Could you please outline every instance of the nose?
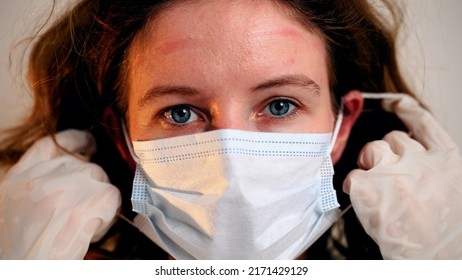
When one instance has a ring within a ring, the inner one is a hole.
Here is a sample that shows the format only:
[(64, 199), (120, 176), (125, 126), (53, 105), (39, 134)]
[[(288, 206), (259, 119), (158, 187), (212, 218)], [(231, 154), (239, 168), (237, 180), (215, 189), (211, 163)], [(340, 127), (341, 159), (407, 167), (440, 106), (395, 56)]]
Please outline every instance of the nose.
[(242, 115), (234, 114), (220, 114), (220, 116), (216, 117), (212, 117), (212, 120), (209, 126), (208, 130), (229, 129), (233, 129), (250, 131), (254, 131), (256, 130), (254, 126)]
[(248, 111), (245, 105), (235, 102), (223, 102), (221, 105), (217, 104), (212, 107), (211, 114), (211, 120), (209, 125), (208, 130), (229, 129), (233, 129), (251, 131), (257, 131), (256, 127), (252, 121), (252, 112)]

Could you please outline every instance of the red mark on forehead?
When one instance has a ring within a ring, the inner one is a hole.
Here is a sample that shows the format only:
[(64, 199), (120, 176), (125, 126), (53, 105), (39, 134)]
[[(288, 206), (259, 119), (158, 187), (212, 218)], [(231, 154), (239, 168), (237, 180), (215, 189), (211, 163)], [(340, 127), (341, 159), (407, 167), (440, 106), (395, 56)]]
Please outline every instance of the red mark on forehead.
[(273, 31), (268, 34), (275, 35), (279, 35), (285, 37), (301, 37), (301, 33), (293, 29), (287, 28), (285, 28), (277, 31)]
[(165, 43), (160, 44), (159, 46), (155, 48), (156, 52), (158, 52), (162, 54), (167, 54), (182, 50), (192, 45), (192, 41), (189, 37), (188, 39), (182, 39), (173, 41), (169, 41)]
[(291, 57), (285, 62), (290, 65), (295, 63), (295, 58)]

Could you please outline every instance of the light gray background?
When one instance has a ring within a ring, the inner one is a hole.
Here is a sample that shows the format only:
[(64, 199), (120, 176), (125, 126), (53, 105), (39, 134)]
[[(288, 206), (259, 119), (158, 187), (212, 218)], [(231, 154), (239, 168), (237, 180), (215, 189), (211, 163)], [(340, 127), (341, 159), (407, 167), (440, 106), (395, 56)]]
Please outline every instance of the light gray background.
[[(440, 122), (453, 137), (460, 147), (462, 147), (462, 133), (461, 129), (462, 113), (462, 96), (460, 88), (462, 80), (462, 21), (460, 15), (462, 11), (462, 0), (398, 0), (406, 9), (406, 16), (404, 26), (405, 30), (401, 34), (399, 59), (406, 75), (416, 92), (430, 107)], [(0, 0), (0, 129), (10, 126), (18, 122), (22, 115), (27, 111), (29, 102), (28, 94), (21, 84), (21, 80), (17, 78), (17, 71), (8, 69), (8, 54), (13, 44), (23, 37), (30, 34), (32, 28), (47, 15), (51, 5), (51, 0)], [(71, 0), (58, 0), (58, 11)]]

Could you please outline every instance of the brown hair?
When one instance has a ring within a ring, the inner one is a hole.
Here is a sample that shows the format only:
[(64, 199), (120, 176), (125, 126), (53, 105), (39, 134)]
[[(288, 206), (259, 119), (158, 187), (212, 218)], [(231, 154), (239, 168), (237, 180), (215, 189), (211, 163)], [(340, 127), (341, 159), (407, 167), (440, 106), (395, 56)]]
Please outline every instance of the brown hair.
[[(106, 108), (111, 108), (122, 116), (127, 106), (124, 96), (126, 83), (125, 73), (128, 50), (134, 38), (150, 18), (169, 6), (179, 2), (174, 0), (141, 0), (137, 1), (115, 0), (81, 0), (44, 33), (37, 37), (30, 55), (29, 72), (30, 85), (34, 94), (34, 103), (28, 119), (21, 125), (8, 131), (8, 136), (0, 145), (0, 164), (14, 164), (38, 138), (70, 128), (91, 130), (97, 139), (97, 128), (104, 126), (103, 115)], [(331, 72), (331, 90), (337, 101), (349, 91), (355, 89), (366, 92), (410, 92), (400, 73), (396, 59), (395, 46), (397, 28), (401, 20), (400, 10), (388, 0), (381, 0), (387, 14), (380, 13), (366, 0), (273, 0), (288, 9), (289, 13), (308, 27), (317, 29), (325, 38), (330, 56)], [(364, 143), (382, 135), (396, 126), (397, 121), (388, 116), (378, 115), (374, 118), (358, 120), (356, 134), (362, 136), (355, 138), (353, 133), (346, 154), (338, 165), (347, 171), (355, 167), (357, 153)], [(383, 129), (375, 133), (367, 124), (372, 122), (376, 128), (378, 123), (383, 124)], [(336, 175), (341, 185), (344, 173), (338, 171)], [(349, 164), (341, 161), (346, 157), (351, 157)], [(100, 143), (110, 139), (101, 135)], [(373, 104), (373, 108), (378, 110), (379, 106)], [(366, 138), (362, 133), (371, 135)]]

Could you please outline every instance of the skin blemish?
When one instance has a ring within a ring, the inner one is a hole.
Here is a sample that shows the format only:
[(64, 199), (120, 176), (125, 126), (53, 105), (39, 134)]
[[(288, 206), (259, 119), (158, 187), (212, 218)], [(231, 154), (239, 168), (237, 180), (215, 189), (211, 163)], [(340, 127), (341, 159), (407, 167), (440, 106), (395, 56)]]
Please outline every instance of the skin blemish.
[(280, 30), (272, 32), (268, 32), (268, 35), (277, 35), (285, 37), (294, 38), (302, 38), (302, 35), (297, 31), (293, 29), (287, 28), (285, 28)]
[(290, 66), (290, 64), (294, 64), (295, 63), (295, 59), (292, 57), (286, 61), (288, 65), (289, 64)]
[(167, 42), (160, 45), (159, 47), (155, 48), (155, 51), (159, 53), (164, 55), (182, 50), (191, 47), (193, 44), (193, 40), (190, 38), (186, 38), (188, 39), (183, 39), (172, 41)]

